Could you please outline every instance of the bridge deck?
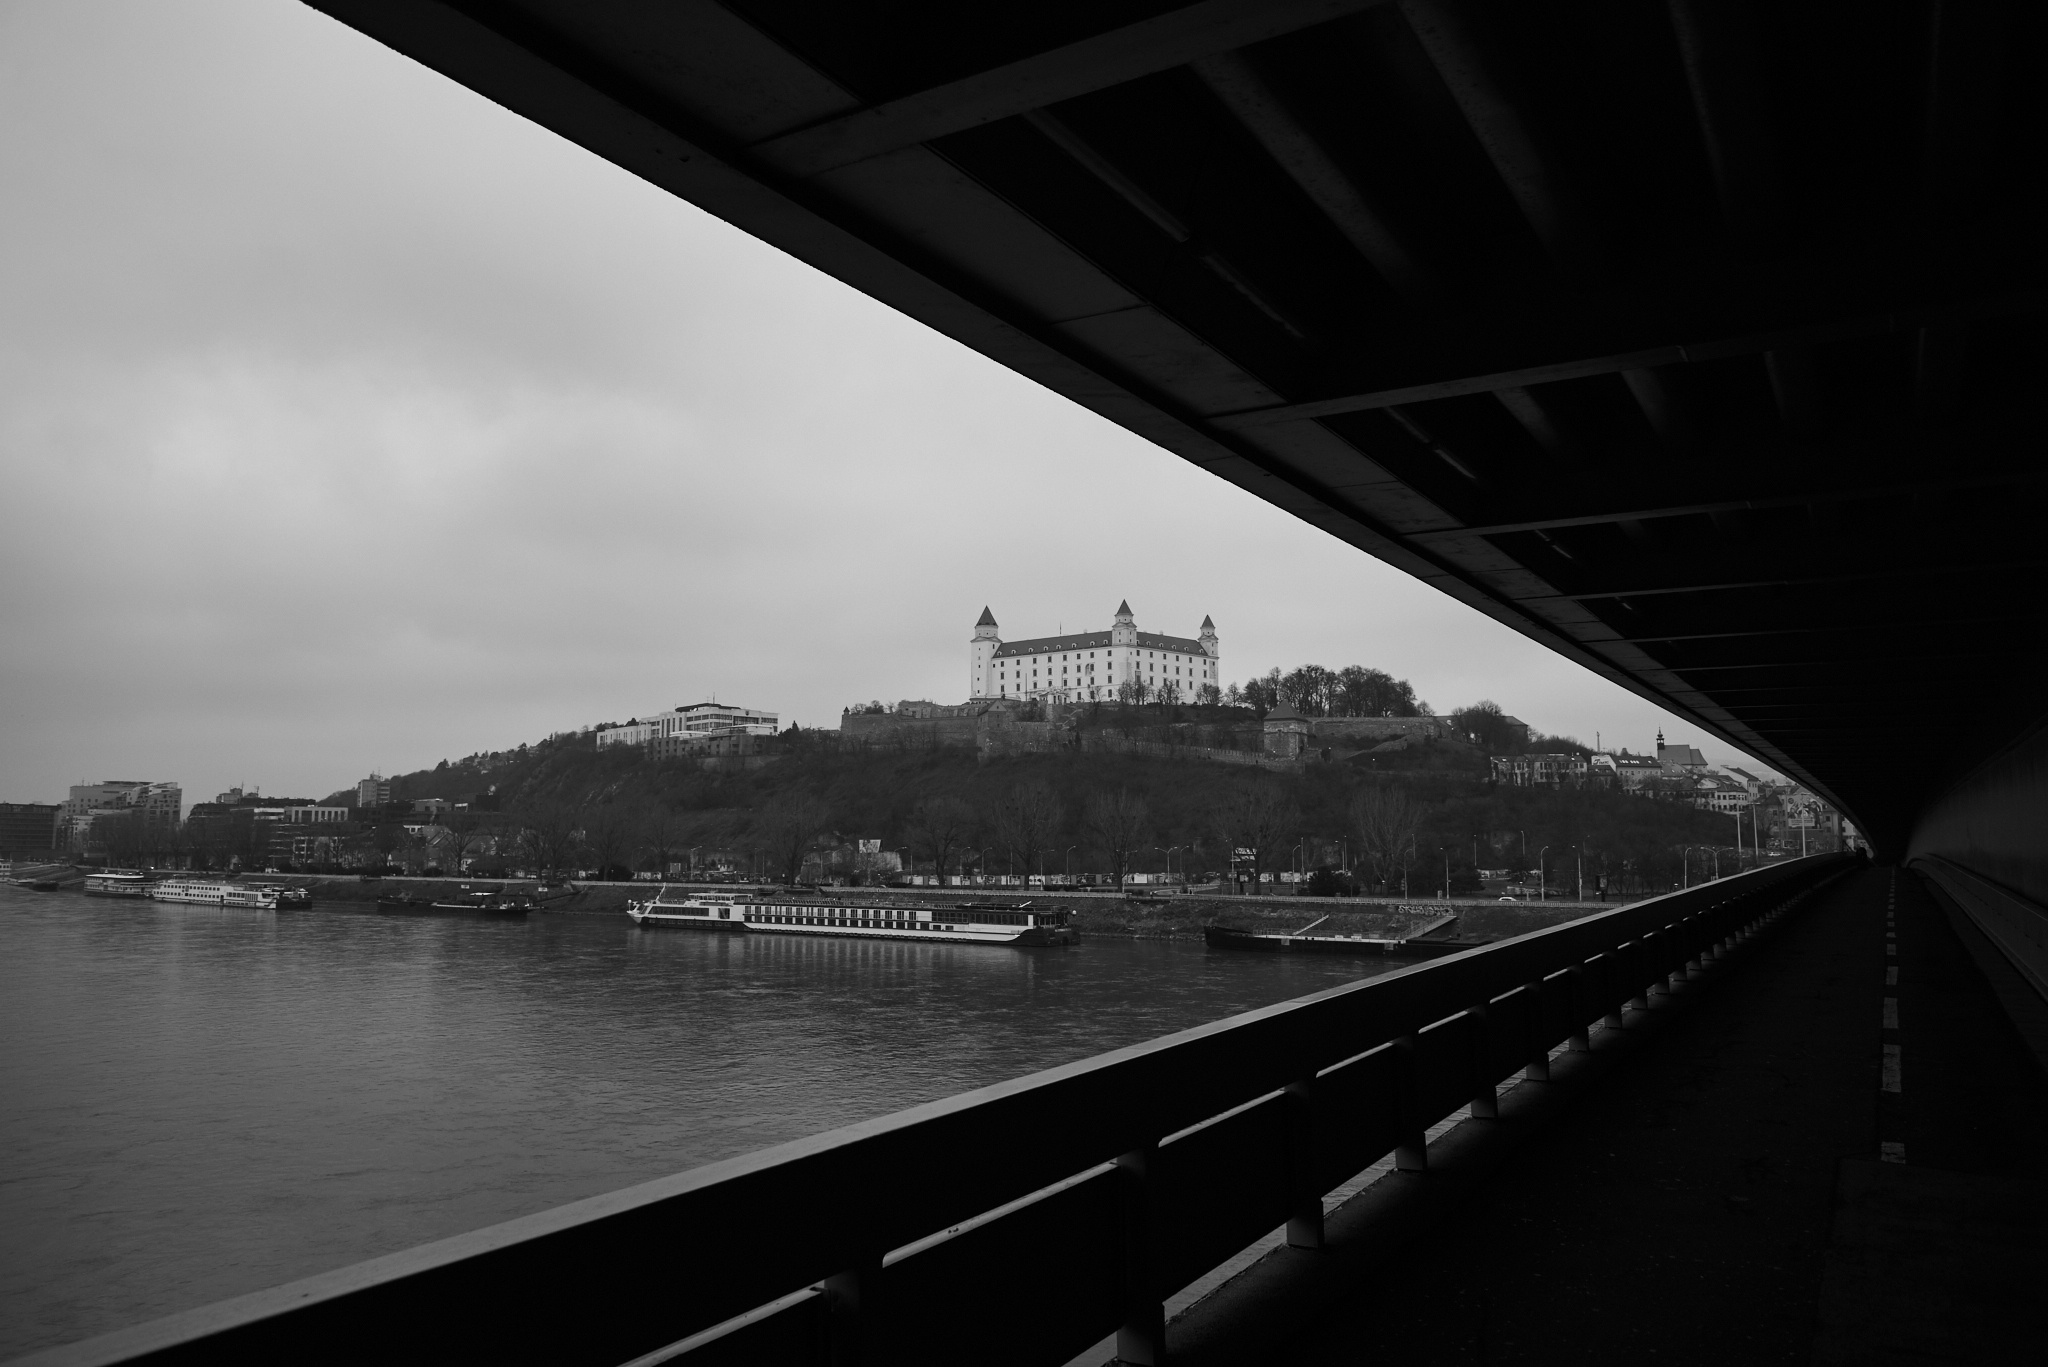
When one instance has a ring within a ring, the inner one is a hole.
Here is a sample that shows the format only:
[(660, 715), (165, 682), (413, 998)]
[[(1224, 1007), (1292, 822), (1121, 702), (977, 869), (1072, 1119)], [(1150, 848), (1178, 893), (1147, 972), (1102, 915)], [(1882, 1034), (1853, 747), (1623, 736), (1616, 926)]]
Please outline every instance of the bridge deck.
[[(2048, 1188), (2038, 1183), (2040, 1155), (2048, 1151), (2048, 1078), (1944, 912), (1914, 874), (1872, 868), (1832, 890), (1770, 945), (1674, 1019), (1656, 1048), (1624, 1067), (1487, 1179), (1456, 1217), (1404, 1252), (1398, 1266), (1370, 1272), (1286, 1354), (1293, 1362), (1487, 1363), (1653, 1359), (1662, 1362), (1977, 1361), (2023, 1332), (2037, 1345), (2043, 1320), (2036, 1291), (2048, 1269)], [(1250, 1361), (1279, 1347), (1269, 1339), (1248, 1355), (1241, 1335), (1202, 1333), (1198, 1309), (1176, 1361)], [(1896, 886), (1897, 958), (1887, 955), (1886, 905)], [(1885, 1091), (1885, 1046), (1899, 1048), (1898, 1092)], [(1904, 1165), (1880, 1160), (1887, 1144), (1903, 1145)]]

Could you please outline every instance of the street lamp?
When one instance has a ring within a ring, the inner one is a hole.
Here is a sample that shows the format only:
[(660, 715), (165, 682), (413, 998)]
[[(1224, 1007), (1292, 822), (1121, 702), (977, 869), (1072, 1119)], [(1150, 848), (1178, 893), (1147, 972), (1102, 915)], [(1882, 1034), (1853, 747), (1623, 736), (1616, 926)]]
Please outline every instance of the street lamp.
[(1539, 903), (1547, 900), (1547, 891), (1545, 863), (1548, 845), (1540, 847), (1538, 864), (1539, 882)]
[(1450, 900), (1451, 892), (1450, 887), (1448, 853), (1446, 847), (1438, 846), (1439, 854), (1443, 856), (1444, 870), (1443, 895), (1446, 901)]
[(1682, 887), (1689, 888), (1689, 853), (1693, 846), (1683, 846), (1681, 854), (1682, 860)]
[(987, 882), (986, 858), (987, 854), (992, 847), (984, 847), (980, 852), (978, 863), (978, 875), (984, 887)]
[(1079, 846), (1068, 846), (1066, 853), (1066, 874), (1067, 882), (1071, 885), (1073, 880), (1072, 867), (1072, 854)]

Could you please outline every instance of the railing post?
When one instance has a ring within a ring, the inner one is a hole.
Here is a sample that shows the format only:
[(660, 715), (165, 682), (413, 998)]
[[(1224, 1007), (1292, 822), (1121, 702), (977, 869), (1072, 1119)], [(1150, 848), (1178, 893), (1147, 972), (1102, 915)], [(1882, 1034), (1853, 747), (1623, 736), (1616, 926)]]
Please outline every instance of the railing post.
[(1603, 1025), (1615, 1029), (1623, 1028), (1625, 1022), (1621, 1002), (1627, 987), (1625, 980), (1627, 961), (1625, 950), (1615, 948), (1604, 952), (1598, 959), (1597, 981), (1600, 1001), (1604, 1010)]
[(829, 1345), (828, 1360), (832, 1367), (872, 1367), (886, 1360), (878, 1336), (878, 1297), (881, 1262), (879, 1253), (864, 1258), (861, 1264), (826, 1279), (824, 1286), (827, 1307)]
[(1522, 990), (1529, 996), (1529, 1030), (1524, 1042), (1529, 1052), (1523, 1071), (1524, 1080), (1548, 1081), (1550, 1077), (1548, 1049), (1542, 1043), (1545, 1032), (1545, 985), (1541, 980), (1526, 984)]
[(1581, 963), (1568, 968), (1562, 987), (1571, 1014), (1572, 1030), (1567, 1039), (1567, 1048), (1574, 1052), (1590, 1052), (1589, 1004), (1591, 977)]
[(1284, 1228), (1288, 1247), (1317, 1250), (1324, 1246), (1322, 1193), (1316, 1189), (1317, 1153), (1320, 1135), (1314, 1077), (1297, 1080), (1286, 1088), (1283, 1101), (1288, 1148), (1287, 1171), (1291, 1211)]
[(1492, 1028), (1487, 1005), (1468, 1008), (1466, 1013), (1472, 1022), (1472, 1032), (1475, 1040), (1472, 1113), (1473, 1118), (1497, 1119), (1499, 1115), (1497, 1081), (1492, 1075)]
[(1165, 1367), (1164, 1304), (1157, 1285), (1155, 1248), (1157, 1144), (1152, 1143), (1117, 1157), (1116, 1164), (1121, 1176), (1120, 1195), (1123, 1320), (1117, 1334), (1117, 1362), (1135, 1367)]
[(1422, 1172), (1427, 1170), (1427, 1130), (1420, 1117), (1420, 1088), (1416, 1062), (1417, 1036), (1411, 1032), (1394, 1040), (1397, 1075), (1397, 1141), (1394, 1152), (1396, 1171)]

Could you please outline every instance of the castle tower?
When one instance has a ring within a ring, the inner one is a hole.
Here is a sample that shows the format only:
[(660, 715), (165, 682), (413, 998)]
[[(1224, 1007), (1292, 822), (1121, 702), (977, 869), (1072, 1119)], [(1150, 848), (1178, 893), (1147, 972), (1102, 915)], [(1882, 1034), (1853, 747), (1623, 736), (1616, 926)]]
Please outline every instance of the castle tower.
[(1207, 655), (1213, 660), (1220, 659), (1220, 641), (1212, 618), (1205, 614), (1199, 633), (1199, 642)]
[(1113, 647), (1131, 647), (1137, 645), (1137, 630), (1135, 626), (1134, 617), (1127, 601), (1123, 599), (1116, 613), (1111, 633), (1111, 643)]
[(970, 646), (970, 699), (995, 695), (993, 661), (1000, 644), (999, 627), (986, 605), (976, 624)]

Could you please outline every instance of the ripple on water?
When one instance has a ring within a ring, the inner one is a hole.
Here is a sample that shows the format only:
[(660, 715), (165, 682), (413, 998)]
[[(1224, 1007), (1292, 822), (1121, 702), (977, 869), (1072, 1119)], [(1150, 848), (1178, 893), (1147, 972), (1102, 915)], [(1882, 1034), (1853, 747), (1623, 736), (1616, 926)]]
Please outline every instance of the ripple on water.
[(540, 917), (520, 922), (321, 910), (269, 913), (96, 900), (0, 888), (0, 1219), (0, 1358), (118, 1327), (1066, 1062), (1384, 970), (1372, 961), (1217, 953), (1183, 942), (1090, 940), (1076, 949), (1040, 951), (640, 930), (618, 918)]

